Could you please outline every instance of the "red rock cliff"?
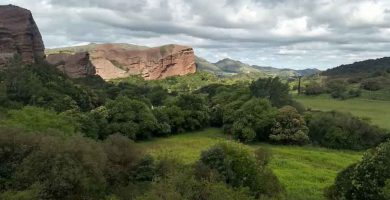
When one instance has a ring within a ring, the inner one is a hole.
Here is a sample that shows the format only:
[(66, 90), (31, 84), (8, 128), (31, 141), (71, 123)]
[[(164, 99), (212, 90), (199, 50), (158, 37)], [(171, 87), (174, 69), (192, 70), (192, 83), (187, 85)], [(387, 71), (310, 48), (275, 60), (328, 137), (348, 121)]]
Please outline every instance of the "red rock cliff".
[(33, 63), (36, 59), (40, 59), (44, 58), (44, 46), (41, 35), (35, 22), (30, 11), (26, 9), (11, 5), (4, 6), (0, 6), (0, 65), (4, 65), (8, 59), (12, 58), (16, 54), (21, 55), (24, 62), (29, 63)]
[[(91, 48), (88, 49), (89, 59), (96, 70), (96, 74), (100, 75), (104, 79), (108, 79), (123, 78), (132, 75), (140, 75), (147, 80), (162, 79), (171, 76), (184, 75), (196, 72), (194, 50), (190, 47), (178, 45), (168, 45), (160, 47), (150, 48), (127, 48), (122, 45), (116, 44), (102, 44), (100, 45), (95, 45)], [(62, 66), (66, 73), (67, 68), (75, 67), (77, 65), (72, 65), (65, 59), (65, 65)], [(54, 64), (51, 58), (57, 54), (48, 55), (48, 61)], [(86, 49), (84, 47), (80, 49)]]

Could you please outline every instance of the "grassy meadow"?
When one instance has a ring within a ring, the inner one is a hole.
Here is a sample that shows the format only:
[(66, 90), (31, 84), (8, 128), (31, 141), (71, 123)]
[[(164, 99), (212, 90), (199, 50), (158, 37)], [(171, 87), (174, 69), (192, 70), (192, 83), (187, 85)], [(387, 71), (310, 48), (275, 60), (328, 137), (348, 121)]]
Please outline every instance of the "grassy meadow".
[[(332, 150), (323, 148), (307, 146), (303, 147), (295, 146), (284, 146), (258, 143), (249, 145), (251, 148), (264, 147), (271, 149), (273, 156), (270, 166), (278, 177), (287, 190), (288, 199), (301, 200), (320, 200), (324, 199), (323, 194), (323, 189), (332, 184), (338, 172), (347, 166), (359, 160), (362, 156), (362, 152)], [(214, 129), (210, 128), (203, 131), (195, 132), (164, 138), (156, 139), (149, 141), (139, 143), (140, 146), (148, 152), (155, 156), (161, 154), (169, 153), (170, 155), (174, 155), (181, 159), (188, 164), (195, 162), (199, 157), (201, 152), (207, 149), (220, 141), (227, 139), (220, 129)]]
[(316, 96), (303, 96), (294, 96), (295, 99), (303, 104), (306, 108), (310, 108), (314, 110), (319, 110), (326, 111), (335, 110), (345, 112), (349, 112), (357, 116), (361, 117), (368, 118), (375, 124), (383, 128), (390, 129), (390, 101), (374, 100), (365, 99), (361, 98), (357, 98), (342, 100), (333, 99), (329, 97), (324, 95)]

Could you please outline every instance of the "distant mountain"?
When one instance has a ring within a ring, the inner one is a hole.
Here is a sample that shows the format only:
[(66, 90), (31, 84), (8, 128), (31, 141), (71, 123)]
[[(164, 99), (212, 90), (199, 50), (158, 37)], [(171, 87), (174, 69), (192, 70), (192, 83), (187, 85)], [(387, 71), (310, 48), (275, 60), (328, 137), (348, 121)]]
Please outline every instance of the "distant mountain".
[(367, 74), (375, 72), (379, 72), (383, 71), (390, 70), (390, 57), (385, 57), (383, 58), (373, 59), (356, 62), (351, 64), (341, 65), (337, 67), (330, 69), (327, 70), (321, 73), (322, 75), (329, 76), (335, 76), (339, 75), (341, 76), (359, 74)]
[(196, 61), (197, 69), (201, 71), (206, 71), (222, 75), (231, 75), (243, 73), (251, 73), (251, 72), (264, 74), (266, 76), (274, 76), (289, 77), (301, 75), (303, 76), (307, 76), (321, 72), (320, 70), (313, 68), (311, 69), (297, 70), (285, 68), (278, 68), (266, 66), (249, 65), (240, 61), (230, 59), (226, 58), (215, 63), (211, 63), (204, 59), (196, 56)]

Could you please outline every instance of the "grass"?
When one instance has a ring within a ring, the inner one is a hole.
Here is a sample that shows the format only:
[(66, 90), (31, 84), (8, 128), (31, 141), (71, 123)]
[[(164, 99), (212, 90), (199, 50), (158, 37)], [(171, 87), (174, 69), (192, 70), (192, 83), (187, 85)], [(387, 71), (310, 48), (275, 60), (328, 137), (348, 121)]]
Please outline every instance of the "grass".
[[(273, 156), (270, 166), (287, 190), (288, 199), (301, 200), (323, 200), (323, 189), (332, 184), (338, 172), (361, 158), (362, 152), (340, 151), (308, 146), (303, 147), (295, 146), (287, 146), (273, 145), (258, 143), (260, 144), (251, 144), (250, 147), (254, 149), (261, 146), (271, 149)], [(178, 135), (166, 138), (156, 139), (150, 141), (139, 143), (141, 147), (153, 155), (157, 155), (163, 153), (169, 153), (179, 157), (186, 163), (190, 164), (198, 160), (201, 152), (207, 149), (220, 141), (225, 140), (226, 136), (222, 134), (221, 129), (207, 129), (202, 131)]]
[(326, 111), (335, 110), (345, 112), (349, 112), (357, 116), (371, 119), (372, 123), (377, 125), (383, 128), (390, 129), (390, 125), (389, 121), (390, 117), (390, 101), (371, 100), (359, 98), (355, 98), (346, 100), (339, 100), (333, 99), (329, 97), (320, 95), (321, 96), (305, 96), (295, 96), (294, 98), (300, 102), (308, 108), (316, 110), (321, 110)]

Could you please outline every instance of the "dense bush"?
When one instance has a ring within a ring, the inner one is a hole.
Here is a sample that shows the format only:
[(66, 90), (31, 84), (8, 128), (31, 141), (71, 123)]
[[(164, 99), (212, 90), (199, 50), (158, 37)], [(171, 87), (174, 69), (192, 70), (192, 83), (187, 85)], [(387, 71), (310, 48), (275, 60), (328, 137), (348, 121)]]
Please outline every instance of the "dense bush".
[(381, 84), (380, 80), (372, 79), (364, 81), (361, 84), (361, 88), (365, 89), (366, 90), (375, 91), (379, 90), (383, 88), (382, 83)]
[(183, 114), (184, 118), (184, 122), (182, 125), (184, 130), (190, 131), (195, 130), (206, 127), (209, 125), (210, 115), (210, 111), (207, 104), (205, 99), (204, 96), (195, 94), (182, 94), (175, 98), (168, 106), (175, 106), (179, 108)]
[(154, 132), (157, 128), (157, 121), (151, 110), (147, 105), (140, 101), (136, 100), (132, 100), (122, 96), (121, 96), (116, 99), (107, 103), (105, 107), (107, 110), (108, 134), (120, 133), (132, 139), (136, 140), (150, 138)]
[(316, 82), (309, 82), (311, 83), (307, 84), (304, 90), (304, 93), (307, 95), (317, 95), (321, 94), (325, 92), (325, 88), (318, 83)]
[(65, 140), (58, 137), (39, 134), (30, 134), (26, 135), (17, 130), (7, 129), (0, 129), (0, 158), (2, 162), (0, 164), (0, 198), (5, 199), (11, 198), (18, 199), (60, 199), (103, 199), (117, 187), (123, 185), (127, 185), (135, 181), (132, 177), (131, 171), (141, 171), (137, 167), (141, 156), (136, 147), (132, 142), (123, 136), (115, 135), (111, 136), (103, 143), (99, 143), (92, 140), (79, 137), (71, 137)]
[(252, 95), (256, 97), (263, 98), (265, 98), (269, 100), (273, 106), (280, 107), (286, 105), (288, 105), (291, 101), (291, 97), (289, 94), (289, 87), (287, 83), (282, 83), (278, 77), (274, 78), (270, 78), (266, 79), (261, 78), (253, 82), (250, 86), (250, 90)]
[(348, 149), (359, 150), (371, 148), (376, 146), (382, 142), (388, 137), (388, 132), (373, 125), (368, 122), (360, 119), (349, 114), (333, 111), (331, 112), (322, 112), (312, 113), (310, 117), (308, 118), (309, 136), (312, 142), (326, 147), (340, 149)]
[(84, 86), (78, 85), (73, 82), (54, 67), (46, 63), (40, 62), (29, 66), (22, 64), (21, 59), (15, 59), (6, 66), (5, 65), (6, 70), (1, 72), (2, 73), (1, 78), (6, 90), (7, 101), (18, 103), (24, 105), (30, 105), (39, 106), (61, 111), (78, 108), (84, 111), (94, 108), (101, 101), (99, 96), (93, 91)]
[(229, 142), (223, 142), (225, 143), (220, 143), (206, 151), (202, 152), (199, 165), (203, 165), (207, 167), (211, 170), (217, 172), (224, 182), (235, 188), (248, 187), (252, 194), (257, 197), (265, 196), (272, 197), (280, 196), (283, 192), (283, 188), (280, 184), (276, 176), (264, 165), (268, 162), (259, 162), (253, 152), (249, 149), (237, 143)]
[(380, 145), (376, 148), (367, 152), (364, 156), (362, 161), (348, 168), (340, 173), (336, 179), (334, 186), (327, 190), (326, 196), (330, 199), (363, 200), (387, 200), (389, 196), (388, 190), (390, 175), (390, 142), (387, 142)]
[(332, 94), (331, 95), (331, 97), (336, 98), (344, 99), (348, 98), (348, 94), (347, 85), (345, 81), (341, 80), (331, 80), (327, 81), (326, 85), (328, 93)]
[[(236, 110), (233, 108), (229, 111), (224, 113), (224, 129), (226, 133), (231, 134), (237, 139), (244, 142), (248, 142), (252, 141), (256, 139), (261, 140), (268, 140), (270, 129), (274, 121), (277, 111), (267, 100), (254, 98), (245, 103)], [(239, 102), (238, 106), (241, 104)]]
[(308, 135), (309, 129), (307, 128), (305, 120), (301, 116), (294, 107), (288, 106), (280, 108), (276, 117), (275, 123), (271, 129), (270, 140), (274, 142), (285, 144), (305, 144), (309, 142), (309, 137)]

